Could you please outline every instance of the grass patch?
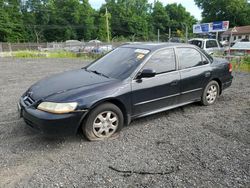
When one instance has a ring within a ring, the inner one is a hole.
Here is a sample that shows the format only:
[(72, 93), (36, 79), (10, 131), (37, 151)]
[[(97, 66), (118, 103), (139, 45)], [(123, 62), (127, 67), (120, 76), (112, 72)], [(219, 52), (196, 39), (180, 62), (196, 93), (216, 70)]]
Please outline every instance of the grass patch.
[(237, 63), (237, 62), (236, 60), (232, 60), (231, 62), (233, 66), (233, 69), (237, 71), (248, 72), (250, 72), (250, 56), (246, 56), (242, 58), (240, 62), (241, 63)]
[(62, 51), (59, 51), (55, 52), (47, 52), (47, 57), (52, 58), (77, 58), (77, 54), (70, 52)]
[(99, 57), (101, 56), (99, 55), (92, 54), (80, 53), (76, 53), (64, 51), (57, 51), (49, 52), (31, 51), (16, 51), (11, 53), (12, 56), (18, 58), (74, 58), (91, 59), (95, 59)]
[(11, 55), (18, 58), (31, 58), (42, 57), (46, 57), (47, 54), (37, 51), (14, 51), (16, 52), (12, 52)]

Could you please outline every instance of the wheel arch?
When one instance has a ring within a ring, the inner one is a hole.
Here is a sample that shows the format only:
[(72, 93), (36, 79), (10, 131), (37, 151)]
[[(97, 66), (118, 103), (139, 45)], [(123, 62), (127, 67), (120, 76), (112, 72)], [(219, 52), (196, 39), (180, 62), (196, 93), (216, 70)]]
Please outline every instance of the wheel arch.
[(124, 121), (124, 125), (128, 125), (130, 123), (131, 119), (125, 106), (123, 102), (122, 103), (119, 99), (113, 98), (108, 98), (101, 100), (97, 102), (92, 105), (91, 106), (88, 111), (86, 115), (85, 113), (82, 118), (78, 127), (78, 132), (80, 128), (81, 128), (82, 124), (86, 119), (91, 111), (96, 107), (104, 103), (111, 103), (117, 106), (121, 111), (123, 115)]
[(218, 78), (214, 78), (211, 80), (209, 81), (216, 81), (219, 85), (220, 89), (219, 87), (219, 95), (221, 95), (222, 91), (222, 83), (220, 79)]

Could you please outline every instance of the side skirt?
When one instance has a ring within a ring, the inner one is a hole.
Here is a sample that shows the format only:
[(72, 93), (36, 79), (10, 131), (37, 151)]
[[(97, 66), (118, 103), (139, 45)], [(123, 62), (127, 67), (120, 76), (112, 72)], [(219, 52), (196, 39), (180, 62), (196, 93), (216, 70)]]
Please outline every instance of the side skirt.
[(165, 111), (176, 108), (182, 106), (196, 102), (201, 101), (198, 99), (196, 100), (190, 101), (183, 103), (182, 103), (175, 105), (170, 106), (162, 108), (156, 110), (143, 113), (138, 115), (132, 116), (132, 119), (136, 119), (142, 117), (143, 117), (154, 114)]

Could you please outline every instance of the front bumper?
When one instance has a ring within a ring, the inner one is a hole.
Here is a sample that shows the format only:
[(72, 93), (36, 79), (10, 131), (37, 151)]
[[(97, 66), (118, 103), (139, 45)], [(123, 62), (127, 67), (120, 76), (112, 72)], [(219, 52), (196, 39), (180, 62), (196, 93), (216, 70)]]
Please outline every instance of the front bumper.
[(85, 110), (85, 112), (79, 111), (81, 112), (76, 112), (64, 114), (54, 114), (38, 110), (35, 108), (26, 106), (22, 99), (21, 99), (19, 103), (20, 111), (20, 117), (22, 117), (28, 126), (37, 131), (47, 135), (63, 136), (68, 135), (76, 134), (80, 125), (82, 121), (82, 120), (87, 113)]

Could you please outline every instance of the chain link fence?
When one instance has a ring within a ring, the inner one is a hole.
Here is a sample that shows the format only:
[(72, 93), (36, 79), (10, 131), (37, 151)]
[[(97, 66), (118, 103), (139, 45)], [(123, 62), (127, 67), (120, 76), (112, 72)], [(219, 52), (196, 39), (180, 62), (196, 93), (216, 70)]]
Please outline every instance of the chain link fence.
[(109, 51), (123, 44), (122, 42), (103, 43), (98, 41), (87, 43), (82, 42), (73, 40), (68, 40), (70, 41), (62, 42), (41, 43), (10, 43), (0, 42), (0, 53), (3, 54), (7, 54), (5, 53), (11, 54), (12, 52), (21, 51), (39, 51), (43, 52), (58, 51), (66, 51), (78, 53), (80, 52), (85, 53), (104, 53)]

